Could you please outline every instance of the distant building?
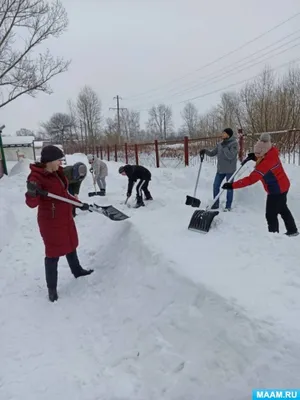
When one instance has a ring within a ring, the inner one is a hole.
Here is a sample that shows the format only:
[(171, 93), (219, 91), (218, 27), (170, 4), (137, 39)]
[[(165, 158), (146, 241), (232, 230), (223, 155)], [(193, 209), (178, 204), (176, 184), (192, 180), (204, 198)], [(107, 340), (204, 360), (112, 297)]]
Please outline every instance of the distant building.
[(35, 138), (32, 136), (2, 136), (2, 142), (6, 161), (18, 161), (22, 158), (26, 158), (31, 160), (35, 160), (34, 149), (34, 142)]

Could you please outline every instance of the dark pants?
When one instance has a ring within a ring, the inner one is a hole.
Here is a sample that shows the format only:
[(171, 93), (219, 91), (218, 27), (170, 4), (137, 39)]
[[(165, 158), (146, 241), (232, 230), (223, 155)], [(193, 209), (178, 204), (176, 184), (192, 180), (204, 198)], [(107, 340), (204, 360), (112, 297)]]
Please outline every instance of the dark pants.
[(278, 215), (280, 215), (283, 220), (288, 233), (292, 234), (297, 232), (297, 228), (293, 217), (287, 205), (287, 192), (283, 193), (274, 195), (268, 195), (266, 203), (266, 214), (265, 214), (268, 226), (269, 232), (279, 232), (279, 226)]
[[(214, 180), (213, 187), (213, 194), (214, 198), (219, 194), (220, 188), (223, 181), (226, 177), (226, 181), (227, 181), (232, 177), (233, 173), (225, 174), (227, 173), (221, 173), (217, 172)], [(231, 208), (233, 199), (233, 190), (227, 190), (226, 208)], [(219, 208), (219, 200), (217, 200), (211, 208), (215, 209)]]
[[(59, 257), (55, 258), (53, 258), (45, 257), (45, 271), (47, 287), (51, 289), (57, 288), (58, 274), (58, 265)], [(75, 251), (66, 255), (67, 260), (72, 273), (75, 277), (79, 276), (82, 269), (79, 262), (76, 250)]]
[(142, 200), (142, 192), (144, 192), (146, 200), (151, 198), (151, 195), (148, 189), (149, 181), (151, 180), (144, 180), (140, 179), (140, 180), (136, 187), (137, 195), (137, 199), (140, 200), (138, 199)]
[[(70, 194), (74, 196), (74, 192), (73, 187), (72, 185), (69, 185), (68, 190)], [(73, 206), (72, 213), (73, 217), (77, 216), (76, 215), (76, 208), (77, 207)]]

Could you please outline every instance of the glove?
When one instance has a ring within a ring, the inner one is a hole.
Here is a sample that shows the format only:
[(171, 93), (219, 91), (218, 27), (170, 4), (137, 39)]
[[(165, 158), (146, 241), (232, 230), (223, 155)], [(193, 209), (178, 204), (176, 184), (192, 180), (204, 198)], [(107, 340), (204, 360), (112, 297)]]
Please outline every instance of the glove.
[(249, 153), (247, 157), (249, 159), (247, 160), (257, 161), (257, 156), (256, 158), (255, 153)]
[(80, 203), (83, 205), (81, 207), (77, 206), (83, 211), (85, 211), (89, 210), (89, 206), (90, 208), (89, 204), (85, 203)]
[(248, 153), (247, 157), (241, 162), (241, 165), (245, 165), (248, 161), (252, 160), (253, 161), (257, 161), (257, 156), (256, 158), (255, 153)]
[(131, 192), (127, 192), (127, 196), (126, 194), (127, 198), (131, 197), (132, 192), (131, 194)]
[(222, 189), (229, 190), (233, 190), (233, 183), (231, 182), (227, 182), (223, 184)]
[(93, 167), (92, 167), (89, 169), (90, 173), (93, 173)]
[(206, 149), (201, 149), (199, 153), (200, 156), (204, 156), (206, 152)]
[(27, 181), (27, 192), (28, 196), (33, 197), (37, 197), (38, 193), (38, 186), (36, 182), (32, 181)]

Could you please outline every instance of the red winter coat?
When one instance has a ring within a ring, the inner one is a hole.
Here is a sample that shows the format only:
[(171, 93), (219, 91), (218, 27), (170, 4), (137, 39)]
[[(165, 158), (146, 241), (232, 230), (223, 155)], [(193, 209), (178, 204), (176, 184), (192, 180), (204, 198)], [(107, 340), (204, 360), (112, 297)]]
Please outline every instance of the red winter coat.
[[(30, 208), (38, 207), (37, 219), (41, 235), (45, 245), (45, 251), (46, 257), (54, 258), (62, 256), (72, 252), (78, 247), (78, 237), (76, 228), (72, 214), (72, 205), (68, 203), (48, 197), (42, 196), (32, 197), (25, 193), (26, 203)], [(48, 172), (42, 165), (37, 163), (30, 165), (31, 172), (28, 177), (28, 181), (33, 181), (37, 183), (40, 188), (57, 195), (77, 201), (73, 196), (68, 193), (68, 182), (63, 172), (63, 168), (60, 166), (58, 171), (53, 173)]]
[(269, 194), (279, 194), (284, 193), (288, 191), (290, 187), (290, 182), (285, 172), (279, 157), (279, 153), (276, 147), (272, 147), (266, 154), (262, 160), (257, 164), (253, 172), (247, 177), (241, 179), (233, 183), (233, 189), (237, 189), (245, 187), (253, 184), (261, 180), (265, 190)]

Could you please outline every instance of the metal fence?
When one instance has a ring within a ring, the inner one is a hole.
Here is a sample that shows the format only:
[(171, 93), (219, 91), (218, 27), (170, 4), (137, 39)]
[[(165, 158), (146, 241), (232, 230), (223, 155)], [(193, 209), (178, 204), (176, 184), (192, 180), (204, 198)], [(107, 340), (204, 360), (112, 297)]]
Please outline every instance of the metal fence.
[[(159, 168), (170, 167), (177, 168), (196, 165), (199, 161), (199, 151), (204, 148), (212, 150), (221, 139), (220, 136), (213, 137), (208, 136), (194, 139), (186, 137), (180, 140), (164, 141), (155, 140), (147, 143), (123, 143), (125, 144), (87, 146), (80, 143), (67, 144), (64, 146), (66, 154), (72, 154), (78, 152), (87, 154), (89, 153), (94, 154), (104, 160), (155, 167)], [(300, 130), (294, 130), (268, 132), (271, 136), (272, 142), (279, 150), (283, 161), (289, 163), (300, 165)], [(239, 128), (237, 136), (239, 144), (239, 159), (242, 160), (248, 152), (252, 152), (254, 144), (262, 133), (247, 134), (246, 136)], [(209, 162), (216, 163), (216, 158), (207, 158)]]

